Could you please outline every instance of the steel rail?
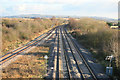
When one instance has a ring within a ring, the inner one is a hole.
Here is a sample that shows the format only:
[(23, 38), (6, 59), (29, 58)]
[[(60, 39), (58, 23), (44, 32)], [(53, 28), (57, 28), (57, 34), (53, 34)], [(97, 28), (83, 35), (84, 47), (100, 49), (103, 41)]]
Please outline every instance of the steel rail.
[(69, 33), (65, 30), (67, 29), (64, 29), (67, 35), (68, 35), (72, 42), (77, 51), (84, 62), (86, 66), (92, 75), (92, 76), (94, 80), (98, 80), (97, 76), (95, 74), (87, 62), (85, 58), (81, 53), (78, 47), (73, 40), (70, 35), (71, 34), (67, 34)]
[[(1, 60), (0, 60), (0, 65), (2, 65), (5, 62), (13, 57), (14, 57), (19, 54), (21, 53), (27, 49), (29, 48), (36, 45), (37, 43), (39, 43), (41, 40), (45, 39), (49, 35), (54, 31), (54, 29), (49, 30), (48, 32), (50, 33), (48, 33), (44, 37), (39, 40), (36, 41), (36, 39), (40, 38), (41, 36), (38, 37), (37, 38), (35, 38), (35, 40), (32, 43), (29, 43), (29, 45), (26, 46), (23, 46), (22, 48), (20, 48), (14, 51), (14, 53), (11, 54), (10, 53), (2, 57), (3, 59), (0, 58)], [(16, 53), (15, 51), (17, 51)], [(9, 54), (10, 54), (10, 55)], [(8, 56), (7, 55), (8, 55)], [(7, 57), (6, 56), (7, 56)], [(5, 58), (4, 58), (5, 57)]]

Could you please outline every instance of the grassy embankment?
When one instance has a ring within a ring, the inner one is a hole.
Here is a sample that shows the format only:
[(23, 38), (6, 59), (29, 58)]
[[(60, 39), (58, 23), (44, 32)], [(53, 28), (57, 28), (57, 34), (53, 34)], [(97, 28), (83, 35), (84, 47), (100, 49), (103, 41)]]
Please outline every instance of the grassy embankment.
[(46, 73), (46, 68), (47, 62), (44, 58), (44, 55), (49, 55), (49, 47), (38, 47), (40, 46), (37, 47), (31, 51), (29, 52), (24, 55), (23, 55), (18, 59), (5, 68), (3, 69), (2, 70), (2, 78), (44, 78), (44, 77)]
[(117, 76), (119, 75), (117, 74), (120, 70), (120, 55), (118, 51), (118, 39), (119, 39), (118, 36), (118, 30), (112, 29), (110, 29), (106, 22), (98, 20), (97, 20), (90, 18), (81, 18), (80, 20), (76, 20), (71, 18), (70, 20), (69, 18), (69, 28), (71, 33), (79, 42), (80, 43), (84, 46), (91, 52), (92, 52), (93, 55), (96, 59), (96, 61), (104, 65), (105, 66), (107, 66), (109, 62), (107, 61), (105, 61), (105, 57), (111, 55), (113, 55), (114, 56), (116, 61), (114, 63), (113, 61), (114, 70), (115, 68), (114, 72), (114, 75), (118, 75)]
[(42, 19), (38, 18), (34, 19), (27, 19), (11, 18), (5, 18), (7, 19), (2, 19), (2, 54), (6, 54), (9, 51), (15, 49), (20, 46), (21, 46), (26, 43), (45, 32), (46, 32), (51, 29), (51, 26), (54, 25), (54, 27), (62, 23), (64, 21), (53, 18), (49, 19)]

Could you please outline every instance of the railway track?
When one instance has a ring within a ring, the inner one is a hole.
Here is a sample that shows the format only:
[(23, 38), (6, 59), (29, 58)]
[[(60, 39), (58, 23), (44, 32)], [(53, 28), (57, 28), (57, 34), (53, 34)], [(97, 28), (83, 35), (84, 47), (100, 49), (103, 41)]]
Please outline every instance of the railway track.
[(51, 55), (49, 59), (48, 70), (47, 77), (45, 78), (50, 79), (52, 79), (56, 80), (56, 79), (58, 80), (63, 78), (65, 79), (74, 80), (78, 79), (83, 80), (98, 80), (98, 79), (94, 73), (91, 68), (88, 64), (74, 42), (73, 41), (67, 32), (63, 27), (60, 27), (56, 29), (56, 35), (54, 44), (53, 49), (51, 53)]
[(46, 40), (47, 40), (53, 35), (53, 31), (56, 29), (54, 28), (48, 31), (48, 32), (43, 34), (31, 41), (21, 47), (20, 47), (15, 50), (13, 50), (13, 51), (6, 54), (0, 57), (0, 65), (4, 64), (5, 63), (16, 56), (29, 49), (32, 47), (37, 45), (38, 44), (42, 43)]
[[(82, 55), (78, 45), (77, 44), (74, 40), (72, 36), (67, 32), (66, 27), (65, 29), (63, 24), (63, 26), (59, 26), (36, 38), (32, 41), (31, 41), (25, 45), (9, 53), (8, 53), (0, 58), (0, 65), (1, 65), (7, 61), (8, 61), (14, 57), (20, 54), (26, 50), (32, 48), (30, 47), (36, 46), (45, 42), (45, 41), (49, 41), (50, 38), (53, 38), (53, 42), (51, 44), (52, 46), (50, 48), (50, 53), (48, 62), (47, 73), (45, 78), (49, 80), (52, 79), (57, 80), (61, 79), (76, 80), (98, 80), (98, 76), (97, 78), (96, 74), (86, 60), (83, 54)], [(53, 36), (54, 34), (54, 37), (50, 37)]]
[(71, 37), (69, 36), (70, 34), (69, 35), (65, 29), (64, 30), (65, 34), (67, 42), (68, 42), (70, 48), (73, 55), (75, 61), (77, 65), (77, 67), (81, 75), (81, 79), (84, 80), (84, 79), (97, 80), (98, 79), (91, 68), (88, 64), (86, 60), (85, 59), (85, 58), (81, 53), (76, 45), (73, 41)]
[[(97, 80), (98, 80), (98, 79), (96, 75), (91, 68), (85, 58), (81, 53), (78, 46), (76, 45), (70, 35), (69, 33), (68, 35), (68, 33), (65, 28), (66, 37), (68, 38), (69, 44), (70, 46), (71, 44), (71, 50), (73, 53), (74, 57), (76, 57), (75, 60), (76, 58), (76, 62), (81, 73), (82, 75), (83, 80), (84, 79)], [(82, 66), (81, 64), (82, 61)], [(78, 56), (79, 56), (79, 57), (78, 58)]]

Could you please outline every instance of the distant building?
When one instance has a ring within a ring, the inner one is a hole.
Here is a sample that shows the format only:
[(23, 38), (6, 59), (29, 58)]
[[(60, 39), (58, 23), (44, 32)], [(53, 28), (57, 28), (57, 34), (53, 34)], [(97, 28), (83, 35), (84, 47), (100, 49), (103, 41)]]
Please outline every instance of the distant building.
[(118, 29), (118, 26), (110, 26), (111, 29)]

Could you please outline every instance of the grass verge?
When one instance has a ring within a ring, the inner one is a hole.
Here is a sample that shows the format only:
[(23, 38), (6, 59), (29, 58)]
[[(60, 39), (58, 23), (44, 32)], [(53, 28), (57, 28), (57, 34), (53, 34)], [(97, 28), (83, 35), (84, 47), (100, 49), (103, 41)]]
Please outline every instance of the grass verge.
[(24, 55), (23, 55), (17, 60), (12, 63), (8, 66), (1, 71), (3, 71), (2, 74), (2, 78), (43, 78), (46, 73), (46, 62), (48, 62), (44, 59), (44, 55), (48, 55), (49, 53), (49, 47), (36, 47), (36, 48), (29, 52)]

